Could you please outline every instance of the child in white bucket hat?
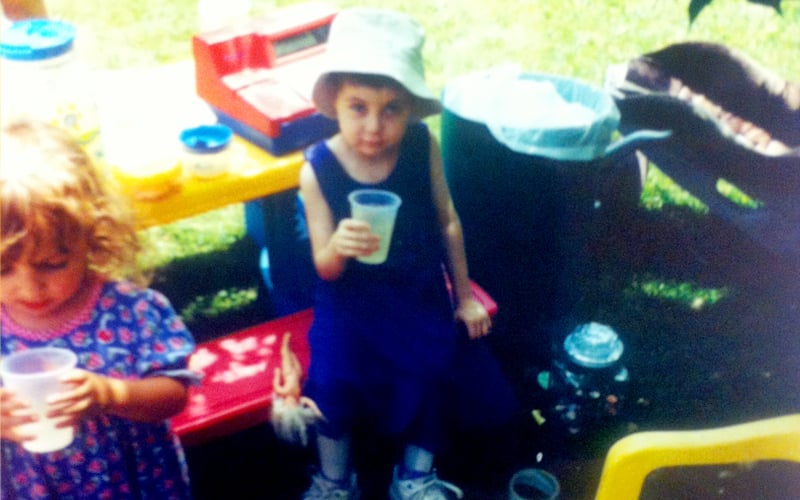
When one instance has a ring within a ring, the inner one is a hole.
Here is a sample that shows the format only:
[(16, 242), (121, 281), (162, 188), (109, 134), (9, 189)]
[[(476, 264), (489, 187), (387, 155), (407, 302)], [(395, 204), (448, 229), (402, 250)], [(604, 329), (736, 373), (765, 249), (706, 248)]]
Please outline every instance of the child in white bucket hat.
[(393, 79), (415, 98), (414, 107), (414, 116), (419, 119), (441, 112), (441, 104), (425, 83), (422, 49), (425, 39), (424, 32), (419, 24), (405, 15), (392, 11), (376, 9), (358, 8), (340, 13), (335, 20), (326, 47), (326, 64), (313, 89), (313, 100), (318, 110), (327, 117), (337, 119), (334, 104), (338, 90), (336, 74), (380, 75)]
[[(316, 423), (320, 468), (304, 498), (355, 498), (360, 495), (355, 473), (351, 467), (350, 437), (357, 426), (403, 439), (407, 446), (394, 471), (390, 499), (462, 498), (462, 490), (437, 478), (432, 463), (445, 433), (446, 389), (455, 359), (457, 334), (456, 320), (463, 322), (471, 339), (488, 334), (492, 323), (484, 307), (473, 298), (469, 281), (461, 227), (445, 181), (439, 147), (421, 119), (441, 111), (440, 104), (425, 83), (422, 56), (424, 30), (412, 19), (398, 12), (368, 8), (342, 10), (333, 21), (327, 45), (327, 63), (312, 92), (318, 111), (338, 121), (340, 133), (307, 149), (300, 181), (315, 267), (319, 276), (315, 296), (315, 319), (308, 336), (313, 354), (304, 393), (318, 403), (322, 418)], [(367, 223), (351, 217), (348, 196), (354, 190), (367, 188), (391, 191), (402, 199), (391, 235), (387, 259), (378, 265), (359, 261), (377, 251), (380, 242)], [(443, 267), (449, 271), (455, 308), (448, 292)]]

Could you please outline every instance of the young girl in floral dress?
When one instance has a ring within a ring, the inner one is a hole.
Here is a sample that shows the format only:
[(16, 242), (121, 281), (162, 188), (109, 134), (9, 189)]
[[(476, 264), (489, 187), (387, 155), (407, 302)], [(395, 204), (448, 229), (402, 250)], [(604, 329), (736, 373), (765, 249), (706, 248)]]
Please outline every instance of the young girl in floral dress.
[(2, 212), (2, 293), (2, 355), (48, 345), (72, 350), (78, 357), (77, 368), (63, 378), (68, 388), (50, 399), (48, 414), (75, 428), (75, 441), (65, 449), (47, 453), (31, 453), (20, 445), (30, 437), (21, 426), (37, 418), (24, 400), (0, 387), (0, 436), (2, 440), (2, 499), (186, 499), (191, 497), (187, 465), (178, 439), (171, 430), (168, 419), (182, 410), (187, 398), (187, 386), (198, 379), (187, 367), (187, 360), (194, 348), (194, 340), (163, 295), (124, 278), (134, 275), (138, 239), (131, 219), (107, 190), (86, 153), (59, 130), (43, 124), (20, 121), (3, 125), (0, 155), (0, 196)]

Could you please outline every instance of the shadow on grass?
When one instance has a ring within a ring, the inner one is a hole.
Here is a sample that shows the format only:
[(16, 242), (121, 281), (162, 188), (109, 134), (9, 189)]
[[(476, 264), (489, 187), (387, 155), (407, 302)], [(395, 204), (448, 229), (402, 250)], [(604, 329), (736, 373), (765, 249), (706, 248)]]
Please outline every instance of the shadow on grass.
[[(224, 251), (196, 255), (176, 260), (157, 270), (151, 286), (167, 295), (175, 309), (184, 315), (187, 325), (198, 343), (230, 333), (272, 318), (272, 309), (267, 291), (264, 285), (259, 265), (260, 248), (249, 238), (245, 237), (238, 240)], [(231, 294), (231, 299), (214, 304), (210, 298), (221, 294)], [(236, 298), (235, 290), (247, 290), (247, 300)], [(197, 302), (208, 305), (198, 310)], [(185, 314), (187, 310), (195, 311), (190, 315)]]
[[(638, 211), (589, 242), (585, 255), (590, 262), (574, 278), (579, 291), (569, 318), (574, 322), (593, 321), (609, 324), (618, 332), (626, 347), (621, 361), (631, 374), (617, 413), (587, 422), (577, 435), (568, 435), (547, 412), (555, 396), (538, 385), (537, 373), (550, 367), (548, 360), (567, 332), (551, 332), (561, 325), (530, 325), (523, 331), (494, 331), (493, 345), (520, 400), (522, 410), (512, 432), (518, 442), (493, 436), (487, 440), (502, 448), (482, 449), (475, 436), (466, 436), (450, 460), (463, 483), (481, 491), (481, 498), (504, 498), (504, 485), (517, 468), (538, 466), (558, 473), (566, 498), (593, 498), (605, 453), (616, 440), (636, 430), (696, 429), (735, 424), (800, 411), (800, 343), (796, 331), (800, 318), (799, 263), (773, 255), (731, 227), (712, 217), (672, 208), (661, 212)], [(678, 283), (689, 282), (695, 288), (726, 289), (726, 296), (714, 304), (649, 296), (630, 287), (632, 282), (642, 276)], [(532, 416), (532, 410), (539, 410), (549, 418), (540, 426)], [(503, 463), (499, 470), (486, 468)]]
[[(542, 326), (532, 325), (524, 331), (504, 331), (499, 323), (490, 341), (520, 401), (522, 410), (506, 428), (455, 436), (452, 449), (437, 461), (443, 477), (462, 485), (470, 498), (507, 498), (506, 483), (515, 470), (535, 465), (555, 472), (562, 484), (563, 498), (593, 498), (604, 455), (613, 442), (634, 430), (689, 429), (726, 425), (799, 411), (800, 405), (800, 346), (795, 329), (800, 322), (800, 288), (797, 277), (798, 264), (772, 255), (712, 217), (669, 208), (661, 212), (636, 211), (590, 240), (586, 255), (590, 265), (574, 276), (580, 293), (572, 314), (577, 319), (603, 322), (616, 328), (626, 346), (622, 359), (631, 376), (619, 414), (588, 423), (577, 436), (568, 436), (550, 420), (540, 426), (531, 416), (532, 409), (546, 409), (553, 396), (536, 384), (536, 374), (547, 366), (550, 346), (541, 342)], [(198, 297), (234, 287), (258, 289), (257, 299), (243, 308), (222, 311), (193, 320), (189, 326), (199, 342), (270, 319), (272, 313), (258, 265), (259, 248), (246, 237), (225, 251), (182, 259), (160, 269), (152, 286), (165, 292), (178, 311), (190, 305)], [(221, 492), (234, 481), (244, 497), (290, 498), (303, 490), (313, 453), (283, 450), (264, 427), (188, 451), (200, 498), (213, 498), (201, 492)], [(717, 303), (695, 305), (632, 292), (630, 284), (641, 275), (678, 282), (687, 281), (700, 288), (726, 288), (731, 292)], [(385, 491), (386, 467), (391, 465), (381, 451), (368, 450), (371, 454), (374, 491)], [(240, 463), (265, 465), (263, 475), (251, 467), (232, 466), (231, 455)], [(513, 313), (513, 305), (500, 303), (500, 310)]]

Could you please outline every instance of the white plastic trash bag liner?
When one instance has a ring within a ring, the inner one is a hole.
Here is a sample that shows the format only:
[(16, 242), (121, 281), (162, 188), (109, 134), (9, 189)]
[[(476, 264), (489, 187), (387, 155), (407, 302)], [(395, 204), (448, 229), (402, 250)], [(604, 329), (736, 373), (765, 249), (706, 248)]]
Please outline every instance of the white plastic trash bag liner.
[(463, 118), (486, 124), (494, 138), (515, 152), (546, 157), (557, 160), (578, 161), (591, 161), (618, 149), (618, 145), (609, 146), (620, 119), (620, 114), (610, 94), (602, 89), (570, 79), (540, 73), (522, 73), (509, 65), (459, 77), (447, 85), (443, 98), (444, 107)]

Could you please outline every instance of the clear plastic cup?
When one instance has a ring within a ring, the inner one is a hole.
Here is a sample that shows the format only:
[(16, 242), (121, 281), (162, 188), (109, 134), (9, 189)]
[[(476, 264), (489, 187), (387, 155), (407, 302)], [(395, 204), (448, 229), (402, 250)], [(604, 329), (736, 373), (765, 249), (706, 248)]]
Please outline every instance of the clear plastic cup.
[(370, 255), (357, 258), (360, 262), (368, 264), (380, 264), (386, 261), (390, 245), (398, 208), (402, 202), (399, 196), (389, 191), (373, 189), (364, 189), (351, 192), (348, 196), (351, 208), (351, 216), (355, 219), (367, 222), (370, 226), (371, 232), (379, 237), (379, 249)]
[(45, 417), (47, 409), (47, 400), (50, 396), (63, 391), (65, 388), (60, 379), (77, 365), (77, 356), (70, 350), (59, 348), (48, 347), (30, 349), (5, 356), (0, 363), (0, 375), (6, 388), (14, 392), (18, 398), (28, 403), (38, 415), (39, 420), (21, 427), (21, 433), (35, 435), (35, 439), (23, 442), (22, 445), (26, 450), (37, 453), (45, 453), (62, 449), (71, 444), (74, 437), (73, 428), (56, 428), (59, 419), (50, 419)]

